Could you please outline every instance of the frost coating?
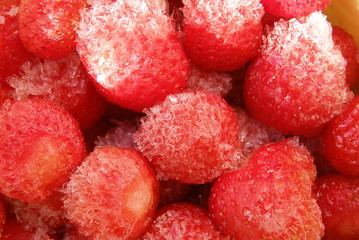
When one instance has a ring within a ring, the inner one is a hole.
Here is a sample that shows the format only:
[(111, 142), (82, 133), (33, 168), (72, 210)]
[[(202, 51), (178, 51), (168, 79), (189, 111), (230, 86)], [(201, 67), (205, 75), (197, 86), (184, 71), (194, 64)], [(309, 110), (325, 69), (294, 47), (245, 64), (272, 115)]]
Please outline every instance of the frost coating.
[(354, 96), (345, 83), (345, 70), (346, 62), (341, 53), (333, 44), (331, 26), (326, 20), (325, 16), (320, 13), (316, 12), (301, 20), (294, 19), (287, 21), (281, 20), (275, 23), (273, 28), (265, 39), (259, 56), (250, 64), (244, 86), (245, 101), (250, 114), (258, 120), (283, 132), (312, 137), (319, 134), (325, 123), (341, 112), (346, 103)]
[(216, 94), (207, 92), (198, 91), (170, 95), (160, 104), (146, 110), (146, 116), (142, 119), (142, 123), (139, 129), (133, 136), (138, 148), (153, 164), (159, 178), (177, 180), (183, 183), (194, 183), (199, 184), (209, 182), (218, 176), (226, 172), (236, 169), (240, 164), (241, 146), (239, 140), (239, 127), (234, 112), (220, 96)]
[(180, 91), (185, 87), (189, 66), (170, 18), (162, 13), (161, 9), (156, 4), (143, 1), (118, 1), (109, 5), (100, 5), (82, 12), (82, 16), (78, 31), (77, 48), (89, 72), (96, 81), (96, 85), (108, 100), (129, 109), (140, 111), (145, 107), (149, 107), (163, 100), (167, 94)]

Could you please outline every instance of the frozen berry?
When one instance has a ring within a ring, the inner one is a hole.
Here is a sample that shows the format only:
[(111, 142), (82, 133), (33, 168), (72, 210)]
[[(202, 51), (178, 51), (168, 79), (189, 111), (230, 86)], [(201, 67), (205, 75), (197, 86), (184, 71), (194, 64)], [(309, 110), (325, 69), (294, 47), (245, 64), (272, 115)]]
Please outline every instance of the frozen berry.
[(8, 78), (7, 81), (14, 89), (13, 98), (18, 100), (21, 99), (28, 99), (32, 98), (43, 99), (54, 102), (61, 106), (72, 114), (79, 122), (81, 129), (87, 129), (95, 125), (98, 120), (102, 117), (105, 107), (105, 101), (97, 92), (88, 76), (84, 67), (77, 53), (71, 53), (65, 57), (54, 60), (44, 60), (38, 59), (24, 63), (21, 67), (18, 74)]
[(265, 145), (256, 150), (251, 156), (248, 164), (239, 170), (223, 175), (216, 180), (211, 190), (211, 195), (209, 201), (209, 210), (214, 223), (225, 233), (236, 239), (317, 239), (321, 239), (324, 229), (321, 218), (321, 212), (315, 200), (311, 197), (310, 190), (312, 178), (312, 168), (307, 169), (308, 161), (307, 153), (293, 144), (291, 140)]
[(336, 46), (341, 50), (343, 57), (347, 60), (346, 73), (346, 82), (350, 85), (354, 85), (359, 79), (359, 51), (355, 41), (353, 37), (349, 34), (339, 27), (333, 26), (333, 33), (332, 31), (333, 40)]
[(275, 16), (281, 17), (289, 19), (290, 18), (294, 18), (308, 15), (313, 12), (323, 10), (330, 2), (330, 0), (261, 0), (265, 11)]
[(83, 138), (77, 123), (70, 114), (54, 103), (42, 100), (19, 100), (5, 103), (0, 110), (0, 184), (1, 192), (9, 197), (15, 198), (27, 202), (38, 202), (43, 200), (55, 192), (55, 190), (68, 180), (69, 173), (73, 169), (81, 162), (85, 155), (85, 146)]
[(191, 63), (189, 79), (188, 77), (187, 89), (195, 91), (196, 90), (211, 91), (220, 94), (221, 96), (225, 96), (228, 93), (232, 86), (232, 78), (229, 74), (221, 72), (204, 69)]
[(194, 63), (208, 69), (223, 71), (233, 71), (239, 69), (247, 62), (256, 56), (262, 40), (262, 27), (261, 18), (265, 14), (259, 0), (225, 0), (221, 1), (195, 0), (183, 0), (184, 6), (182, 10), (184, 14), (183, 29), (183, 43), (186, 54)]
[(138, 152), (130, 148), (108, 147), (97, 147), (83, 162), (72, 176), (66, 187), (65, 192), (64, 205), (69, 219), (77, 228), (79, 233), (92, 239), (134, 239), (143, 233), (150, 223), (157, 207), (159, 195), (158, 190), (159, 185), (152, 167), (146, 159)]
[(252, 173), (258, 175), (264, 178), (266, 177), (280, 179), (284, 182), (290, 182), (293, 186), (295, 185), (302, 194), (307, 196), (311, 196), (311, 189), (316, 177), (316, 168), (314, 164), (314, 161), (307, 148), (303, 145), (301, 145), (298, 138), (291, 138), (275, 143), (270, 143), (262, 146), (252, 153), (247, 161), (247, 168), (254, 172)]
[(321, 13), (317, 12), (300, 21), (295, 19), (287, 21), (281, 20), (275, 23), (275, 27), (269, 32), (259, 55), (251, 64), (248, 69), (244, 85), (244, 97), (247, 108), (251, 116), (260, 121), (279, 130), (283, 133), (288, 133), (310, 137), (319, 136), (328, 121), (336, 115), (342, 112), (347, 102), (351, 100), (353, 96), (345, 81), (345, 68), (346, 62), (341, 53), (334, 45), (330, 25)]
[(145, 234), (139, 239), (144, 240), (161, 240), (166, 239), (170, 240), (183, 239), (192, 239), (205, 240), (209, 239), (214, 240), (229, 240), (229, 238), (222, 236), (220, 232), (208, 216), (208, 213), (204, 209), (188, 203), (175, 203), (159, 209), (151, 226), (147, 230)]
[(324, 155), (332, 166), (335, 169), (343, 174), (359, 176), (359, 140), (358, 142), (359, 134), (359, 96), (356, 96), (351, 102), (344, 112), (336, 117), (329, 123), (328, 127), (324, 133), (322, 137), (322, 150)]
[(316, 194), (317, 200), (322, 212), (323, 220), (325, 227), (325, 234), (324, 239), (329, 240), (354, 240), (359, 239), (359, 178), (357, 177), (344, 176), (337, 174), (330, 174), (317, 179), (314, 190)]
[(148, 1), (137, 1), (118, 1), (109, 5), (99, 5), (84, 12), (78, 29), (78, 51), (89, 72), (94, 79), (95, 85), (106, 99), (123, 107), (136, 111), (140, 111), (144, 108), (149, 107), (164, 100), (167, 95), (181, 91), (186, 85), (189, 68), (188, 61), (182, 49), (179, 39), (169, 16), (164, 15), (156, 3)]
[(146, 110), (146, 116), (141, 119), (142, 124), (140, 125), (139, 129), (133, 136), (138, 148), (152, 163), (159, 178), (177, 180), (183, 183), (196, 184), (200, 184), (213, 181), (217, 177), (225, 173), (236, 169), (241, 163), (239, 159), (241, 152), (241, 146), (239, 140), (239, 129), (238, 122), (232, 108), (217, 94), (207, 92), (197, 91), (170, 95), (160, 104)]
[(19, 11), (19, 35), (25, 47), (36, 56), (43, 58), (51, 58), (49, 59), (61, 58), (75, 50), (75, 43), (76, 33), (75, 28), (80, 18), (79, 10), (85, 6), (85, 0), (21, 0)]
[(4, 84), (7, 77), (13, 74), (17, 73), (22, 63), (32, 58), (32, 54), (26, 50), (21, 41), (19, 36), (18, 25), (18, 11), (20, 3), (20, 0), (2, 0), (0, 6), (0, 87)]

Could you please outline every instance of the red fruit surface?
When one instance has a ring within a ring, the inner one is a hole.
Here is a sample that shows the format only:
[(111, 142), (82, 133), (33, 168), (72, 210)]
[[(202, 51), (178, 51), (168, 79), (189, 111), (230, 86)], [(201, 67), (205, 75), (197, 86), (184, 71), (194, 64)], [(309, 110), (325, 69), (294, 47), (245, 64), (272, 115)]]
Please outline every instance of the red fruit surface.
[(208, 216), (207, 211), (189, 203), (175, 203), (159, 209), (151, 226), (147, 230), (145, 234), (139, 239), (144, 240), (168, 240), (189, 239), (208, 240), (206, 239), (217, 240), (229, 240), (229, 238), (222, 236), (220, 232), (216, 227)]
[(162, 207), (170, 204), (176, 202), (180, 202), (184, 200), (187, 196), (190, 190), (191, 185), (180, 183), (174, 180), (170, 180), (166, 181), (160, 181), (160, 196), (159, 207)]
[(303, 195), (311, 196), (311, 189), (316, 177), (316, 168), (314, 164), (314, 160), (305, 146), (300, 144), (298, 138), (291, 138), (275, 143), (270, 143), (262, 146), (252, 153), (247, 161), (247, 168), (252, 170), (254, 175), (259, 175), (264, 178), (266, 177), (280, 179), (284, 182), (290, 182), (296, 185), (299, 191), (302, 191)]
[(19, 33), (21, 40), (26, 48), (35, 55), (42, 58), (47, 58), (54, 59), (63, 57), (75, 50), (76, 26), (80, 18), (79, 10), (85, 6), (85, 0), (21, 0), (19, 11)]
[(0, 110), (0, 185), (1, 191), (4, 195), (27, 202), (38, 202), (43, 200), (50, 195), (68, 179), (69, 172), (73, 169), (81, 162), (85, 155), (85, 146), (83, 138), (77, 123), (70, 114), (54, 103), (42, 100), (19, 100), (5, 103)]
[(158, 177), (163, 180), (172, 179), (183, 183), (196, 184), (200, 184), (213, 181), (217, 177), (225, 173), (237, 169), (241, 163), (240, 160), (241, 148), (239, 137), (239, 129), (238, 122), (232, 108), (218, 95), (213, 93), (198, 91), (170, 95), (160, 104), (146, 110), (146, 116), (141, 119), (141, 124), (138, 131), (132, 136), (138, 148), (153, 164)]
[(275, 16), (289, 19), (290, 18), (294, 18), (308, 15), (313, 12), (322, 10), (329, 4), (331, 0), (260, 0), (263, 6), (265, 11)]
[(325, 234), (324, 239), (329, 240), (354, 240), (359, 239), (359, 177), (344, 176), (339, 174), (330, 174), (317, 179), (314, 190), (316, 194), (317, 202), (321, 209), (325, 228)]
[(308, 157), (301, 148), (293, 144), (291, 140), (265, 145), (256, 150), (251, 156), (248, 164), (239, 170), (223, 175), (216, 180), (211, 190), (211, 195), (209, 201), (209, 211), (214, 222), (222, 231), (235, 239), (281, 239), (285, 240), (294, 239), (321, 239), (324, 231), (319, 207), (309, 193), (311, 184), (308, 178), (312, 176), (312, 169), (302, 168), (308, 165)]
[(186, 54), (194, 63), (208, 69), (223, 71), (233, 71), (241, 68), (247, 62), (256, 56), (262, 40), (262, 27), (261, 18), (265, 14), (259, 0), (248, 0), (250, 1), (236, 0), (211, 1), (205, 0), (183, 0), (184, 6), (182, 9), (184, 15), (183, 28), (183, 43)]
[(277, 130), (270, 127), (268, 127), (254, 119), (248, 116), (246, 112), (242, 109), (238, 107), (234, 107), (235, 111), (239, 123), (240, 129), (239, 136), (240, 134), (240, 140), (243, 146), (243, 153), (244, 157), (248, 157), (252, 152), (262, 145), (272, 142), (277, 142), (283, 140), (284, 136)]
[(82, 19), (79, 25), (77, 47), (83, 61), (101, 94), (109, 101), (135, 111), (142, 111), (143, 108), (150, 107), (164, 100), (167, 95), (181, 91), (186, 85), (189, 68), (188, 61), (182, 49), (179, 39), (169, 16), (164, 15), (156, 3), (141, 1), (118, 1), (109, 5), (99, 5), (86, 11), (82, 15)]
[(329, 124), (322, 137), (322, 150), (324, 155), (333, 168), (346, 175), (352, 175), (359, 176), (359, 144), (358, 140), (359, 136), (359, 96), (355, 96), (343, 113), (334, 118)]
[(0, 240), (53, 240), (48, 234), (44, 233), (36, 233), (34, 229), (26, 229), (24, 225), (20, 222), (16, 220), (10, 220), (5, 223), (3, 231), (1, 235)]
[(282, 132), (311, 137), (319, 136), (325, 125), (329, 121), (336, 115), (340, 114), (345, 107), (346, 103), (352, 99), (353, 93), (349, 90), (345, 80), (345, 66), (346, 62), (339, 50), (334, 46), (330, 24), (326, 21), (325, 16), (317, 12), (299, 21), (294, 19), (287, 21), (281, 20), (275, 23), (275, 27), (271, 30), (265, 40), (259, 55), (251, 64), (248, 69), (244, 85), (244, 97), (247, 108), (251, 116), (265, 124), (274, 127)]
[(77, 228), (79, 232), (90, 239), (134, 239), (143, 233), (151, 222), (158, 203), (159, 193), (159, 184), (151, 165), (140, 153), (130, 148), (108, 147), (97, 147), (84, 161), (72, 176), (66, 187), (65, 192), (64, 205), (69, 219)]
[(87, 75), (86, 70), (82, 64), (80, 59), (77, 53), (71, 53), (65, 57), (54, 60), (44, 60), (38, 59), (24, 63), (21, 67), (18, 74), (8, 78), (7, 83), (14, 88), (13, 98), (18, 100), (35, 98), (39, 99), (43, 99), (54, 102), (70, 112), (80, 124), (81, 129), (87, 129), (95, 125), (98, 120), (102, 117), (105, 109), (105, 101), (97, 92), (91, 81)]
[(193, 91), (197, 90), (210, 91), (220, 94), (221, 96), (225, 96), (229, 91), (232, 87), (232, 77), (228, 74), (223, 72), (208, 70), (197, 66), (191, 63), (190, 68), (190, 73), (187, 84), (187, 89)]
[(20, 3), (20, 0), (2, 0), (0, 6), (0, 86), (4, 84), (7, 77), (13, 74), (17, 73), (22, 63), (32, 58), (32, 54), (26, 50), (21, 41), (19, 36), (18, 25), (18, 11)]
[(333, 33), (332, 31), (333, 40), (335, 44), (341, 51), (343, 56), (346, 60), (347, 61), (346, 72), (346, 82), (350, 85), (354, 85), (359, 79), (359, 51), (355, 41), (353, 37), (348, 33), (339, 27), (333, 26)]

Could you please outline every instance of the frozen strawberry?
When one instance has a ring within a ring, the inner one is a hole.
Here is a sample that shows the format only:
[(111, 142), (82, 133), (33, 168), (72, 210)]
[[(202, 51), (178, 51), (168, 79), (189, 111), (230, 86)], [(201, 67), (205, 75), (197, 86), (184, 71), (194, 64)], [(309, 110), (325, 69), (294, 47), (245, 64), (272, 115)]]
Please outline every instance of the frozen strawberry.
[(347, 61), (346, 72), (346, 82), (350, 85), (354, 85), (359, 79), (359, 51), (355, 41), (353, 37), (348, 33), (339, 27), (333, 26), (333, 33), (332, 31), (333, 40), (335, 44), (341, 51), (343, 56), (346, 60)]
[(86, 71), (77, 53), (71, 53), (65, 57), (54, 60), (45, 60), (37, 59), (27, 62), (22, 65), (18, 74), (8, 78), (7, 83), (14, 88), (13, 98), (18, 100), (35, 98), (48, 100), (56, 103), (72, 114), (79, 122), (82, 129), (87, 129), (95, 125), (98, 120), (102, 117), (105, 109), (105, 101), (97, 92), (91, 81), (87, 75)]
[(188, 203), (175, 203), (162, 208), (156, 213), (156, 217), (151, 225), (140, 239), (143, 240), (162, 240), (166, 239), (170, 240), (181, 239), (192, 239), (205, 240), (209, 239), (214, 240), (222, 240), (230, 238), (222, 236), (220, 232), (212, 222), (207, 213), (204, 209)]
[(170, 204), (176, 202), (180, 202), (184, 200), (187, 196), (190, 189), (190, 185), (180, 183), (174, 180), (170, 180), (166, 181), (160, 181), (160, 196), (159, 207), (162, 207)]
[(358, 140), (359, 136), (359, 96), (356, 96), (350, 103), (343, 113), (334, 118), (329, 124), (327, 128), (322, 137), (322, 150), (324, 155), (333, 168), (342, 173), (348, 175), (352, 175), (359, 176), (359, 144)]
[(234, 107), (237, 118), (239, 122), (240, 130), (239, 134), (240, 136), (240, 140), (243, 145), (243, 153), (244, 157), (248, 157), (253, 151), (262, 145), (272, 142), (277, 142), (283, 140), (284, 136), (280, 132), (275, 129), (266, 126), (252, 118), (248, 116), (244, 110), (238, 107)]
[(300, 21), (294, 19), (287, 21), (281, 20), (275, 23), (275, 27), (271, 30), (265, 40), (259, 55), (251, 64), (248, 69), (244, 85), (244, 97), (247, 108), (251, 116), (265, 124), (274, 127), (282, 132), (309, 137), (319, 136), (328, 121), (338, 114), (342, 112), (346, 104), (352, 99), (353, 94), (349, 89), (345, 80), (345, 68), (346, 62), (341, 53), (334, 45), (330, 25), (321, 13), (317, 12)]
[(5, 103), (0, 110), (0, 185), (1, 191), (4, 195), (27, 202), (38, 202), (55, 193), (55, 190), (68, 180), (69, 173), (73, 169), (81, 162), (85, 155), (85, 146), (83, 138), (77, 123), (70, 114), (54, 103), (42, 100), (21, 100)]
[(263, 6), (265, 11), (275, 16), (289, 19), (290, 18), (294, 18), (308, 15), (313, 12), (322, 10), (329, 4), (331, 0), (260, 0)]
[(259, 0), (225, 0), (221, 1), (195, 0), (183, 0), (184, 6), (182, 9), (184, 15), (183, 28), (183, 42), (185, 51), (188, 57), (196, 64), (208, 69), (223, 71), (233, 71), (241, 68), (244, 64), (257, 55), (262, 39), (262, 27), (261, 18), (265, 14)]
[(233, 170), (240, 166), (240, 162), (241, 146), (239, 140), (239, 129), (238, 122), (232, 108), (217, 94), (207, 92), (197, 91), (170, 95), (160, 104), (146, 110), (146, 116), (141, 119), (141, 124), (138, 131), (132, 136), (138, 148), (153, 164), (158, 177), (163, 180), (172, 179), (183, 183), (196, 184), (200, 184), (213, 181), (217, 177), (225, 173)]
[(20, 3), (20, 0), (2, 0), (0, 6), (0, 87), (4, 84), (7, 77), (13, 74), (17, 73), (22, 63), (32, 58), (32, 54), (26, 50), (21, 41), (19, 36), (18, 25), (18, 11)]
[(53, 234), (56, 234), (56, 231), (61, 228), (64, 227), (67, 222), (64, 209), (62, 200), (63, 194), (57, 192), (53, 195), (41, 202), (37, 203), (26, 203), (15, 199), (7, 198), (6, 200), (10, 206), (16, 217), (18, 221), (22, 223), (26, 229), (36, 229), (37, 232), (41, 231)]
[(135, 111), (142, 111), (143, 108), (150, 107), (164, 100), (167, 95), (181, 91), (186, 85), (189, 68), (188, 61), (182, 49), (179, 39), (169, 16), (165, 15), (157, 4), (149, 1), (118, 1), (109, 5), (99, 5), (86, 11), (82, 15), (82, 19), (79, 25), (77, 47), (83, 61), (101, 94), (109, 101)]
[(80, 18), (79, 10), (85, 6), (85, 0), (21, 0), (19, 11), (19, 35), (25, 47), (37, 57), (54, 59), (63, 57), (75, 50), (75, 43), (76, 33), (75, 28)]
[(108, 147), (97, 147), (83, 162), (72, 176), (65, 190), (64, 205), (69, 219), (77, 228), (79, 232), (90, 239), (134, 239), (143, 233), (151, 222), (157, 206), (159, 195), (158, 191), (159, 185), (151, 165), (140, 153), (130, 148)]
[(299, 138), (291, 138), (276, 143), (272, 143), (262, 146), (252, 153), (247, 161), (247, 168), (254, 172), (253, 173), (265, 178), (267, 177), (271, 178), (280, 179), (284, 182), (291, 182), (292, 184), (297, 186), (298, 190), (304, 195), (311, 196), (311, 189), (316, 177), (316, 168), (314, 164), (314, 161), (307, 148), (299, 143)]
[(236, 239), (317, 239), (321, 239), (324, 231), (319, 207), (311, 196), (310, 191), (313, 165), (308, 170), (308, 154), (290, 140), (277, 143), (269, 144), (261, 147), (252, 154), (247, 165), (239, 170), (223, 175), (216, 180), (212, 188), (209, 203), (209, 210), (214, 223), (225, 233)]
[(357, 177), (344, 176), (337, 174), (330, 174), (317, 179), (314, 190), (316, 194), (317, 200), (322, 212), (323, 220), (325, 227), (325, 234), (324, 239), (329, 240), (352, 240), (359, 239), (359, 178)]
[(225, 96), (228, 93), (232, 86), (232, 79), (230, 75), (226, 73), (215, 71), (204, 69), (193, 64), (191, 64), (190, 69), (190, 74), (188, 80), (187, 89), (195, 91), (196, 90), (211, 91), (220, 94), (221, 96)]
[(115, 127), (109, 129), (104, 136), (98, 136), (96, 142), (95, 140), (95, 145), (98, 146), (114, 146), (126, 148), (135, 148), (135, 144), (132, 138), (132, 134), (137, 130), (137, 127), (133, 124), (129, 122), (112, 120), (111, 122), (116, 125), (115, 126)]
[(6, 221), (3, 231), (1, 235), (0, 240), (52, 240), (55, 238), (50, 237), (47, 233), (43, 232), (36, 232), (35, 229), (26, 229), (24, 225), (16, 220), (9, 220), (11, 221)]

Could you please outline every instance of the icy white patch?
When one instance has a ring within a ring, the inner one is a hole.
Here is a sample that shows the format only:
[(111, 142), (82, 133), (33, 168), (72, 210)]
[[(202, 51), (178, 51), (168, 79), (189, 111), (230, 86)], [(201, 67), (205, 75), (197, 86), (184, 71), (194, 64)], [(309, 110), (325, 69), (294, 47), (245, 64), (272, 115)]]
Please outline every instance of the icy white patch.
[(10, 9), (7, 13), (7, 15), (13, 17), (17, 15), (18, 13), (19, 7), (14, 7)]
[(5, 17), (4, 16), (0, 16), (0, 24), (4, 24), (5, 22)]

